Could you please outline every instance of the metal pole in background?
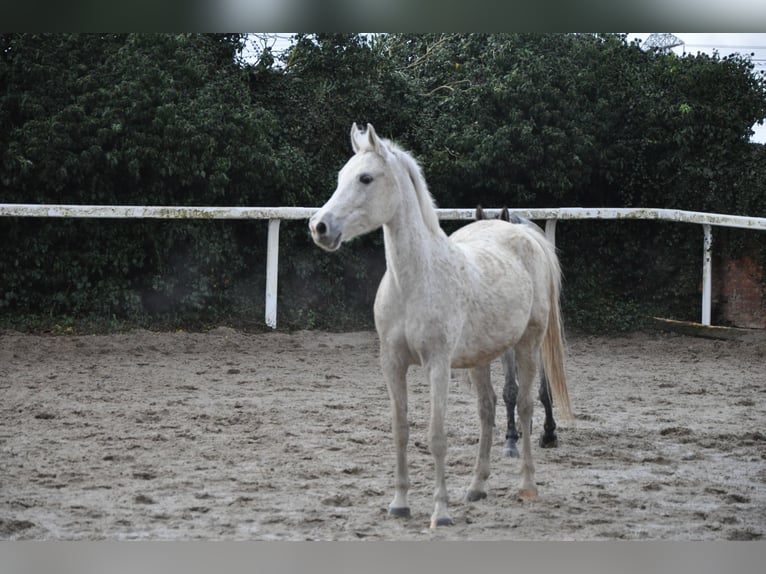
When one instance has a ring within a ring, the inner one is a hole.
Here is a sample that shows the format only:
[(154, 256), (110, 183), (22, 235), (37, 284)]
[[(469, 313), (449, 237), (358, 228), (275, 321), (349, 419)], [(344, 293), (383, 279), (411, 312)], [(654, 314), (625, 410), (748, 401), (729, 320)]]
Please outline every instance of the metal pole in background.
[(557, 219), (547, 219), (545, 226), (545, 233), (548, 240), (555, 246), (556, 242), (556, 229)]
[(265, 302), (265, 321), (268, 326), (274, 329), (277, 327), (277, 293), (278, 271), (279, 243), (279, 235), (280, 219), (269, 219), (267, 243), (266, 297)]
[(711, 322), (712, 279), (712, 229), (710, 224), (703, 224), (704, 239), (703, 260), (702, 306), (702, 316), (701, 321), (703, 325), (710, 326)]

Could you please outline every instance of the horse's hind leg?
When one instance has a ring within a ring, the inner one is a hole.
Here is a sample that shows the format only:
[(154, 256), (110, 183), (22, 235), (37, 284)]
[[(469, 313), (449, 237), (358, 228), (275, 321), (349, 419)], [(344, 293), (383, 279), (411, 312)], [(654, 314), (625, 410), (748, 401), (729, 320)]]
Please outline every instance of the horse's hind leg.
[(486, 497), (486, 481), (490, 474), (490, 453), (492, 442), (496, 403), (496, 396), (491, 384), (490, 367), (486, 366), (475, 368), (469, 371), (472, 384), (477, 393), (477, 404), (480, 423), (480, 436), (477, 456), (473, 479), (466, 494), (466, 501), (476, 501)]
[[(537, 352), (531, 348), (529, 342), (516, 346), (516, 355), (519, 389), (518, 402), (519, 422), (521, 429), (530, 429), (533, 410), (533, 403), (531, 391), (537, 368)], [(523, 498), (532, 498), (538, 495), (534, 479), (535, 472), (531, 448), (531, 432), (522, 432), (521, 480), (519, 494)]]
[(558, 439), (555, 431), (557, 427), (553, 415), (552, 403), (549, 384), (541, 363), (540, 370), (541, 374), (540, 379), (539, 398), (545, 410), (545, 416), (544, 429), (539, 442), (540, 448), (554, 448), (558, 447)]
[(518, 391), (518, 385), (516, 381), (516, 364), (513, 348), (506, 351), (501, 357), (501, 359), (504, 371), (505, 381), (503, 392), (503, 397), (506, 409), (507, 417), (506, 441), (503, 453), (505, 457), (519, 458), (519, 453), (517, 447), (517, 443), (519, 435), (516, 429), (515, 420), (515, 414)]

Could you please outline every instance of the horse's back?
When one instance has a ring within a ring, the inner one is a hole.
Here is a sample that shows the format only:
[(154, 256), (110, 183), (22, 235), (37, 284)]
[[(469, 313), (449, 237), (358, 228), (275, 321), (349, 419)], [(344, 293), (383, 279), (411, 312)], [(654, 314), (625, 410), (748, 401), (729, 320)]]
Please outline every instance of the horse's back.
[(504, 267), (515, 262), (522, 264), (526, 268), (538, 266), (537, 258), (540, 254), (539, 238), (544, 238), (540, 229), (533, 224), (512, 224), (499, 220), (479, 220), (463, 227), (453, 233), (450, 238), (454, 245), (458, 246), (468, 258), (481, 260), (486, 259), (493, 260)]

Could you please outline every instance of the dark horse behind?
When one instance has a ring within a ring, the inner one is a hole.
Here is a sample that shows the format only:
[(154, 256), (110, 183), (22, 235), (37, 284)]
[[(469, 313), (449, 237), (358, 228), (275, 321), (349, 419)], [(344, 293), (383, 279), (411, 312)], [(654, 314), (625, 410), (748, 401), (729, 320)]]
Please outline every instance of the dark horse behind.
[[(505, 378), (503, 393), (507, 414), (507, 420), (506, 441), (504, 449), (504, 456), (515, 458), (519, 458), (519, 452), (517, 448), (517, 443), (519, 436), (516, 423), (515, 414), (518, 391), (518, 384), (516, 378), (516, 366), (515, 353), (513, 349), (509, 349), (501, 357)], [(543, 431), (540, 438), (539, 443), (542, 448), (554, 448), (558, 446), (558, 438), (556, 434), (556, 424), (553, 416), (551, 396), (548, 381), (541, 363), (540, 364), (540, 384), (538, 396), (545, 410), (545, 418)], [(536, 225), (526, 219), (510, 214), (507, 208), (503, 208), (498, 218), (512, 224), (531, 225)], [(485, 219), (482, 209), (479, 205), (476, 210), (476, 220)]]

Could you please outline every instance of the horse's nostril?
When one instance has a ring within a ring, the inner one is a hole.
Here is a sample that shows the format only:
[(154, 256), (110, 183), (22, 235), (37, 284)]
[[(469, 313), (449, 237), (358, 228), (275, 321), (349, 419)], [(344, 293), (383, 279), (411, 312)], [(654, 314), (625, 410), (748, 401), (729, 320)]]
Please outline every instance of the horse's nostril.
[(327, 231), (327, 227), (325, 223), (321, 222), (319, 222), (316, 226), (315, 228), (316, 232), (320, 235), (324, 235)]

